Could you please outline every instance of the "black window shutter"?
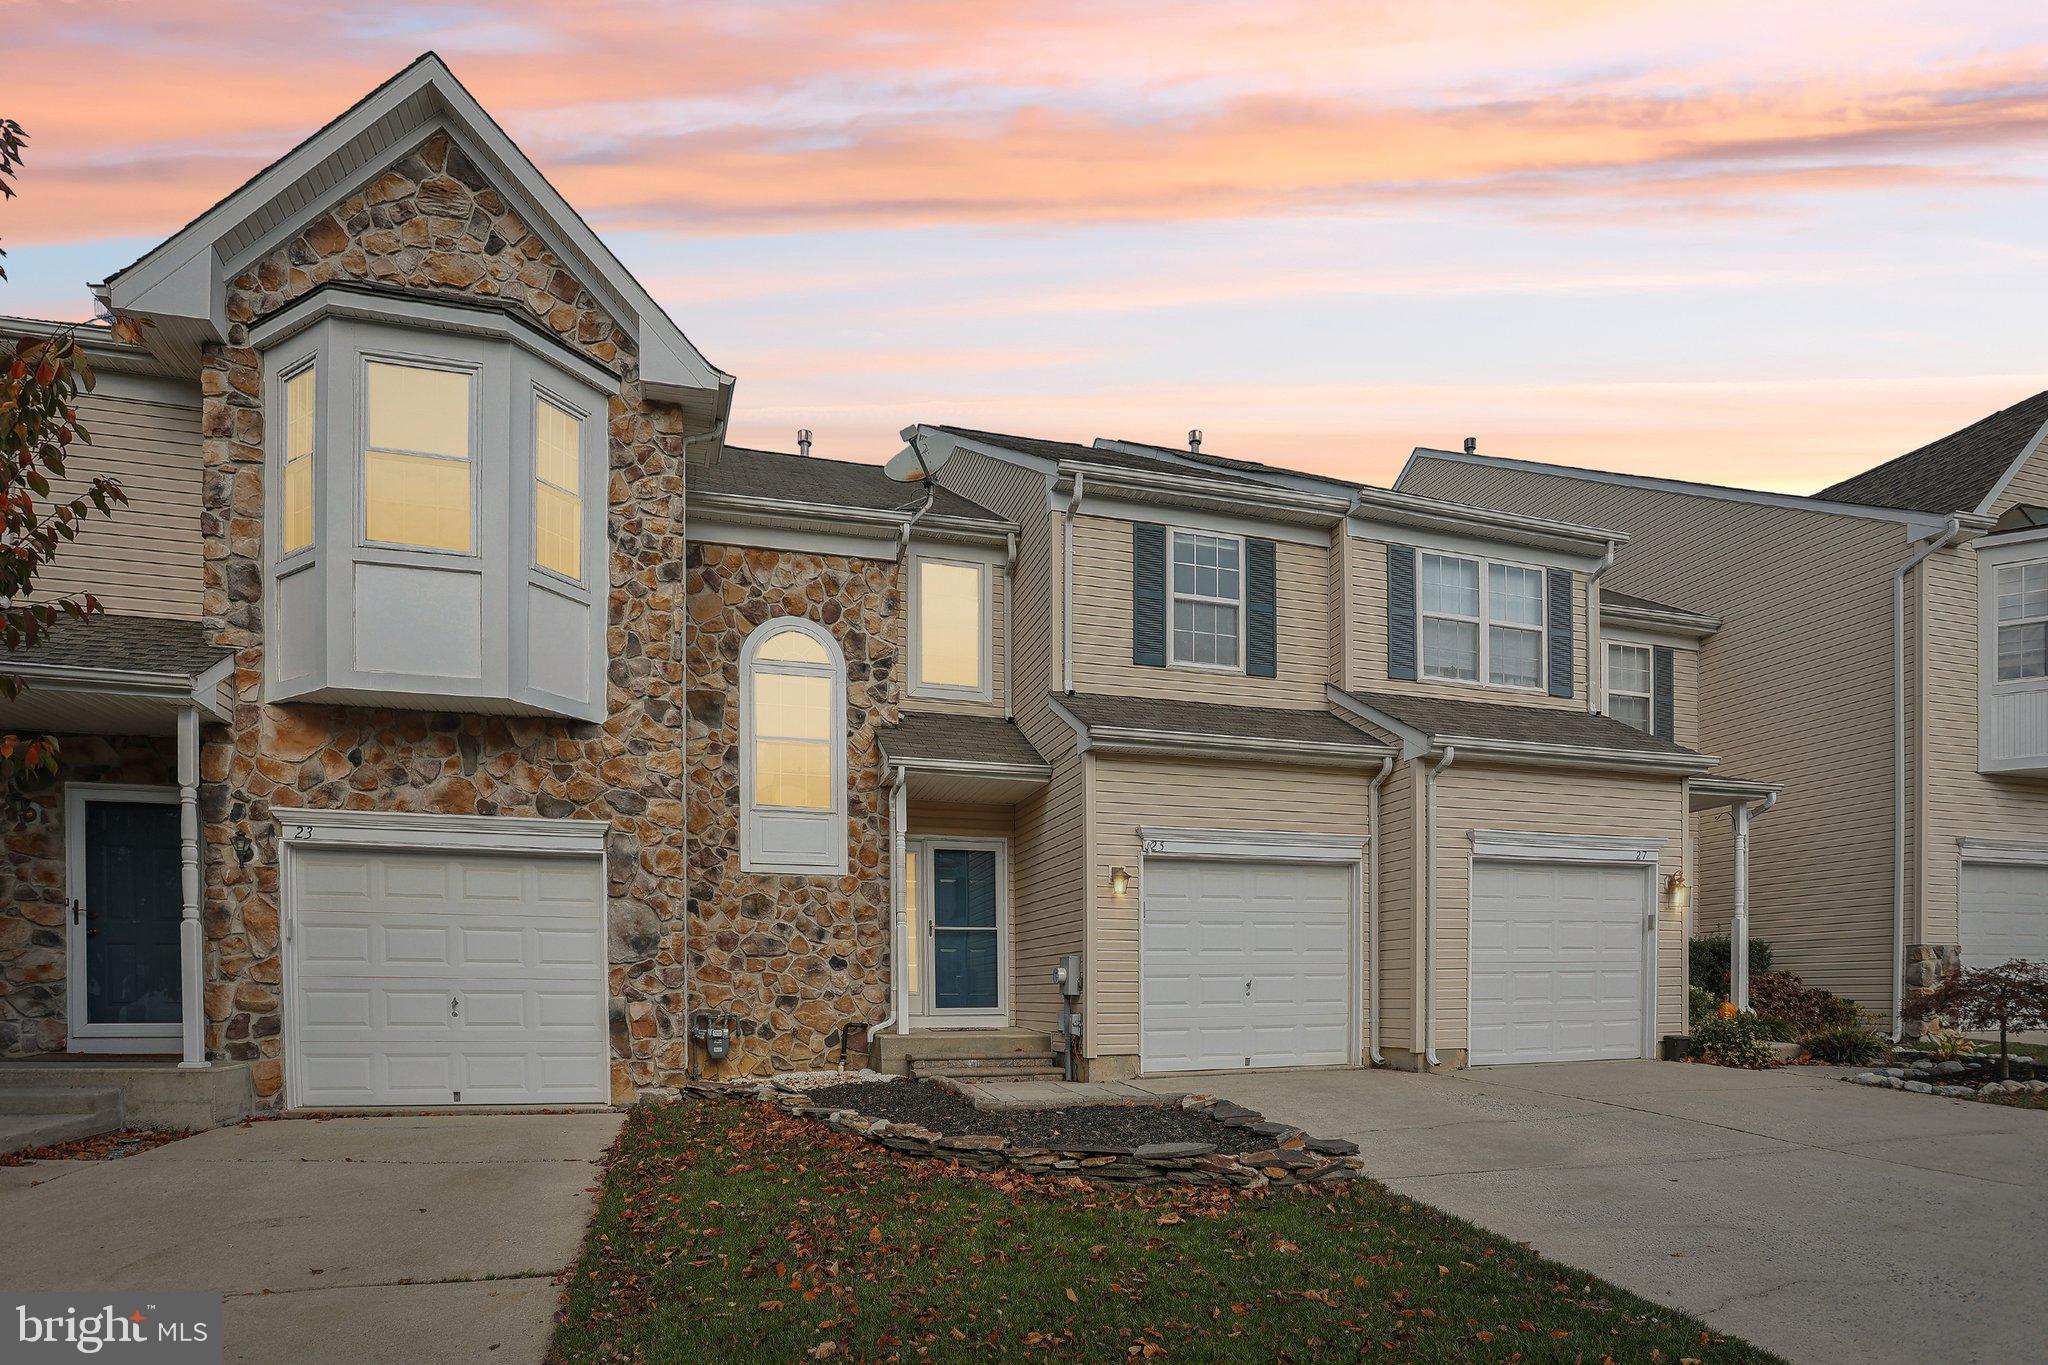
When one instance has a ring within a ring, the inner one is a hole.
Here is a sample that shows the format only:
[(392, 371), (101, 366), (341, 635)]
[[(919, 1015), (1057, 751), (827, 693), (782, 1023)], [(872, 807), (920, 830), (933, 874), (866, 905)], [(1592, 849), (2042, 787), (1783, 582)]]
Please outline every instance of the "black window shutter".
[(1132, 528), (1133, 636), (1133, 663), (1140, 666), (1164, 667), (1166, 662), (1166, 529), (1160, 524), (1134, 523)]
[(1653, 732), (1656, 738), (1675, 743), (1675, 652), (1669, 647), (1653, 647)]
[(1388, 603), (1388, 678), (1399, 680), (1417, 680), (1417, 599), (1415, 550), (1409, 546), (1389, 545), (1387, 549)]
[(1548, 695), (1569, 698), (1575, 694), (1575, 648), (1573, 622), (1574, 574), (1569, 570), (1552, 568), (1546, 571), (1548, 630), (1549, 628)]
[(1276, 599), (1277, 585), (1276, 544), (1271, 540), (1248, 538), (1245, 542), (1245, 571), (1247, 625), (1246, 646), (1246, 673), (1250, 676), (1271, 678), (1277, 675), (1277, 637)]

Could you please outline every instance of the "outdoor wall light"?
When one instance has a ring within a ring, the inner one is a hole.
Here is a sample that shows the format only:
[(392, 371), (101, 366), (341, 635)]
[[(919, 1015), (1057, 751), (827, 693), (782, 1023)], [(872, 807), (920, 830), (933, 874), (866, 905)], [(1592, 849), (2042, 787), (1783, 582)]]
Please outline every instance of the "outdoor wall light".
[(1689, 885), (1682, 873), (1673, 873), (1666, 878), (1666, 888), (1672, 908), (1682, 911), (1688, 908), (1690, 896)]
[(1130, 882), (1130, 873), (1127, 867), (1119, 865), (1111, 867), (1110, 874), (1110, 884), (1113, 895), (1120, 898), (1127, 894)]

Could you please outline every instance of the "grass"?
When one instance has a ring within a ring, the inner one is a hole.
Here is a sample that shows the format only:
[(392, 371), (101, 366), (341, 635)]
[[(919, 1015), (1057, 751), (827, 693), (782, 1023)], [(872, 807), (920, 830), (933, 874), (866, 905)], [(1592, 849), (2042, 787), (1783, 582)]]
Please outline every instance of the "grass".
[[(2048, 1060), (2048, 1045), (2009, 1042), (2006, 1048), (2006, 1054), (2015, 1057), (2024, 1056), (2039, 1060)], [(1986, 1040), (1975, 1040), (1976, 1046), (1974, 1055), (1996, 1059), (1999, 1054), (1999, 1048), (1996, 1038)]]
[(943, 1163), (913, 1160), (766, 1106), (730, 1100), (636, 1107), (619, 1136), (553, 1344), (552, 1361), (688, 1362), (724, 1359), (956, 1359), (1030, 1355), (1092, 1360), (1160, 1355), (1192, 1361), (1304, 1360), (1389, 1352), (1424, 1361), (1774, 1361), (1770, 1354), (1366, 1181), (1321, 1191), (1126, 1190), (1067, 1179), (970, 1173)]

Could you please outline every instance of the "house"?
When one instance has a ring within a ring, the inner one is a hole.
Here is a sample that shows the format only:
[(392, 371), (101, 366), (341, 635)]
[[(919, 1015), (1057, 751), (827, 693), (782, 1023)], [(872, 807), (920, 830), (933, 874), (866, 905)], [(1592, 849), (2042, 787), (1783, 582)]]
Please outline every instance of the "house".
[[(1900, 999), (1953, 964), (2048, 958), (2048, 527), (2048, 394), (2041, 394), (1806, 498), (1420, 448), (1396, 484), (1403, 490), (1538, 515), (1590, 519), (1632, 532), (1605, 581), (1618, 590), (1682, 603), (1719, 621), (1698, 645), (1699, 743), (1735, 768), (1783, 787), (1784, 806), (1756, 825), (1749, 869), (1752, 932), (1772, 943), (1777, 963), (1899, 1021)], [(1711, 928), (1730, 923), (1735, 879), (1726, 841), (1701, 837), (1699, 916)], [(1623, 666), (1610, 648), (1609, 697)]]
[[(1413, 1067), (1648, 1055), (1684, 1026), (1690, 885), (1743, 850), (1748, 817), (1778, 790), (1713, 757), (1728, 699), (1706, 663), (1734, 627), (1710, 592), (1606, 590), (1658, 530), (1345, 482), (1216, 454), (1101, 438), (1088, 445), (925, 423), (907, 428), (896, 468), (728, 444), (734, 382), (706, 359), (431, 53), (95, 290), (112, 326), (78, 329), (102, 379), (83, 415), (97, 438), (77, 470), (120, 477), (133, 502), (68, 548), (42, 588), (97, 592), (108, 612), (6, 662), (30, 684), (0, 723), (62, 736), (63, 770), (26, 799), (0, 878), (0, 1054), (217, 1116), (248, 1108), (602, 1103), (700, 1076), (868, 1064), (1089, 1075), (1376, 1063)], [(1696, 848), (1701, 811), (1735, 809), (1734, 835)]]

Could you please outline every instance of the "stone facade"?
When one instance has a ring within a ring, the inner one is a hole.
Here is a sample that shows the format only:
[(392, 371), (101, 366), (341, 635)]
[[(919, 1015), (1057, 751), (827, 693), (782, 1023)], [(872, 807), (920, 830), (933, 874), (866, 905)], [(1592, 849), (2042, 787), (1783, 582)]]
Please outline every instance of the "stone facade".
[[(1909, 999), (1913, 992), (1934, 987), (1950, 972), (1960, 966), (1960, 946), (1956, 944), (1913, 944), (1907, 946), (1904, 973), (1905, 990)], [(1926, 1021), (1907, 1020), (1904, 1024), (1906, 1035), (1917, 1038), (1925, 1032), (1928, 1026)]]
[[(228, 341), (207, 348), (202, 367), (204, 612), (211, 639), (238, 652), (233, 723), (206, 729), (202, 754), (208, 1055), (252, 1062), (259, 1099), (274, 1104), (280, 1094), (278, 869), (273, 811), (291, 806), (607, 818), (614, 1096), (664, 1080), (680, 1065), (681, 969), (676, 955), (684, 913), (681, 613), (685, 420), (679, 410), (643, 398), (629, 337), (456, 148), (438, 133), (227, 285)], [(358, 281), (434, 295), (505, 301), (623, 379), (609, 410), (610, 487), (609, 719), (602, 723), (262, 702), (264, 402), (260, 354), (246, 344), (249, 327), (327, 281)]]
[[(764, 1074), (833, 1063), (843, 1042), (855, 1056), (865, 1056), (865, 1025), (882, 1017), (888, 1006), (889, 808), (876, 729), (897, 719), (900, 663), (891, 624), (899, 606), (897, 566), (892, 562), (694, 543), (689, 548), (688, 745), (692, 995), (699, 1010), (733, 1014), (737, 1026), (732, 1055), (723, 1067), (700, 1065), (699, 1075)], [(849, 872), (844, 876), (763, 875), (740, 871), (740, 656), (747, 638), (764, 620), (800, 616), (831, 630), (847, 661)]]
[(146, 737), (60, 736), (59, 770), (55, 778), (25, 793), (26, 809), (18, 820), (12, 812), (2, 815), (7, 860), (0, 868), (0, 1058), (64, 1050), (67, 1041), (66, 940), (67, 877), (64, 786), (72, 781), (163, 786), (175, 781), (175, 752), (172, 740)]

